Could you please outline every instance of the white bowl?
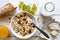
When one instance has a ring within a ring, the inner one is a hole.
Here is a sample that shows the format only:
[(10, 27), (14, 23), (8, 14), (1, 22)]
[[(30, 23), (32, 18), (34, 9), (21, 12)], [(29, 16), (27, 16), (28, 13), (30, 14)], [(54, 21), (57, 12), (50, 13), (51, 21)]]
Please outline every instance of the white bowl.
[[(26, 39), (31, 37), (35, 34), (36, 30), (36, 27), (32, 33), (26, 36), (22, 36), (18, 34), (13, 30), (12, 25), (12, 24), (11, 25), (11, 31), (17, 38)], [(30, 13), (26, 12), (32, 19), (34, 24), (36, 24), (35, 18), (30, 14)], [(17, 15), (14, 15), (11, 20), (11, 23), (12, 23), (12, 19)], [(20, 13), (21, 13), (21, 12), (20, 11)]]

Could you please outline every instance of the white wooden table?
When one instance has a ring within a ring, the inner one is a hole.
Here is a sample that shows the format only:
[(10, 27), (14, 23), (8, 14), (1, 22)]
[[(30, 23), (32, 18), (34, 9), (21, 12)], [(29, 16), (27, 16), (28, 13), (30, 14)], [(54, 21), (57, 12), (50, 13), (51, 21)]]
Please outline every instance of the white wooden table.
[[(35, 2), (38, 1), (37, 3), (39, 5), (39, 8), (41, 7), (43, 4), (45, 4), (46, 2), (53, 2), (55, 4), (55, 10), (54, 10), (54, 14), (60, 14), (60, 0), (37, 0)], [(38, 34), (37, 33), (38, 37), (35, 36), (25, 40), (46, 40), (45, 37), (42, 34), (39, 34), (39, 31)], [(19, 2), (19, 0), (0, 0), (0, 7), (2, 7), (6, 2), (9, 2), (9, 1), (15, 4), (14, 5), (16, 5), (17, 6), (17, 4)], [(15, 37), (14, 35), (13, 37), (9, 37), (5, 39), (0, 39), (0, 40), (23, 40)], [(59, 18), (60, 16), (57, 15), (57, 16), (52, 16), (53, 20), (55, 18), (55, 20), (60, 21), (60, 18)], [(59, 38), (55, 39), (54, 38), (53, 39), (48, 39), (48, 40), (60, 40)], [(38, 9), (39, 12), (34, 13), (36, 14), (37, 13), (37, 15), (39, 15), (40, 9)], [(44, 27), (43, 30), (47, 30)], [(27, 1), (27, 0), (24, 0), (24, 1)], [(31, 0), (31, 3), (33, 0)], [(42, 37), (39, 37), (39, 36), (42, 36)], [(4, 4), (2, 5), (3, 2)], [(28, 1), (30, 1), (30, 0), (28, 0)], [(30, 3), (30, 2), (27, 2)], [(50, 19), (51, 22), (51, 19)], [(6, 25), (9, 26), (9, 25)], [(21, 0), (20, 1), (21, 1)], [(5, 3), (4, 2), (5, 2)], [(2, 5), (2, 6), (1, 5)], [(46, 31), (47, 32), (47, 31)], [(52, 37), (51, 37), (52, 38)]]

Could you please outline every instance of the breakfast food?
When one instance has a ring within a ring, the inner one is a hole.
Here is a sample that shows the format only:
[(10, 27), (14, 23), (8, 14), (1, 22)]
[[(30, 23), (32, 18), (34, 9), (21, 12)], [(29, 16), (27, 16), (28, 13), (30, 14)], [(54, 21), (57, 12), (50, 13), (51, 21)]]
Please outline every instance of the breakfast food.
[(35, 5), (34, 3), (31, 9), (30, 6), (31, 5), (27, 5), (22, 2), (19, 2), (18, 7), (22, 9), (24, 11), (30, 12), (31, 14), (35, 14), (34, 13), (37, 9), (36, 3)]
[(50, 32), (53, 36), (55, 36), (59, 33), (55, 30), (54, 30)]
[(18, 14), (12, 19), (12, 23), (13, 29), (16, 33), (20, 35), (25, 36), (33, 32), (34, 30), (34, 25), (32, 24), (32, 20), (28, 15), (26, 12), (22, 12)]
[(17, 8), (15, 7), (10, 3), (7, 3), (6, 5), (1, 8), (0, 9), (0, 18), (8, 15), (10, 14), (12, 13), (9, 13), (13, 11)]
[(58, 23), (50, 23), (48, 26), (50, 30), (50, 33), (54, 36), (56, 36), (57, 35), (59, 30), (60, 30), (59, 25)]
[(6, 26), (0, 25), (0, 38), (5, 38), (9, 35), (9, 31), (7, 27)]
[(51, 25), (50, 23), (48, 27), (52, 30), (59, 30), (60, 28), (58, 27), (60, 27), (58, 23), (51, 23)]

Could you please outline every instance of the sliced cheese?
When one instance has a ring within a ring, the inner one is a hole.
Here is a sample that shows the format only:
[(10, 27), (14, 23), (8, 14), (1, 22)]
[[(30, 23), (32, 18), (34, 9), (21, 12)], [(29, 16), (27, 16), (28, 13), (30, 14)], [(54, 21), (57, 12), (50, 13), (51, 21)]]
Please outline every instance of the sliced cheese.
[(50, 32), (53, 36), (56, 36), (58, 32), (55, 30), (54, 30)]
[(57, 23), (52, 23), (47, 26), (51, 29), (58, 30), (59, 30), (59, 24)]

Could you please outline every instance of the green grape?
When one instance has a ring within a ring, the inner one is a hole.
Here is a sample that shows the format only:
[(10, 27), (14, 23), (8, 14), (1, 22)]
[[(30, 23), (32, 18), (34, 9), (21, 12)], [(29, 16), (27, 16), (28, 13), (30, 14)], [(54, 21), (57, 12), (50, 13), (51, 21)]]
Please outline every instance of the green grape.
[(26, 5), (26, 9), (28, 10), (25, 10), (29, 12), (30, 8), (30, 5)]
[(27, 6), (24, 4), (22, 8), (22, 10), (27, 11)]
[(35, 3), (34, 5), (33, 3), (32, 10), (36, 11), (37, 7)]
[(23, 6), (23, 2), (19, 2), (19, 5), (18, 3), (19, 8), (22, 8)]
[(23, 5), (22, 11), (23, 10), (29, 12), (30, 8), (30, 6), (28, 5)]
[(34, 10), (30, 10), (29, 12), (34, 15)]

